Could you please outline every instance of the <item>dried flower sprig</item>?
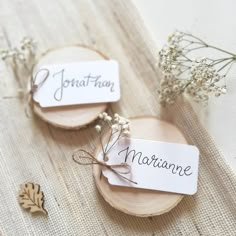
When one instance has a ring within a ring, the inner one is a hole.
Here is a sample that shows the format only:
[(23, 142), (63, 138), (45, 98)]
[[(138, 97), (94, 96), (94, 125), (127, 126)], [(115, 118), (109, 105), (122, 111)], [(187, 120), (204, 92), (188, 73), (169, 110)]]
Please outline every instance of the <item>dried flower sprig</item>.
[[(162, 104), (173, 104), (181, 94), (189, 94), (195, 101), (207, 103), (209, 96), (214, 95), (217, 97), (226, 93), (226, 86), (225, 79), (236, 59), (236, 54), (227, 51), (209, 44), (194, 35), (182, 32), (176, 31), (168, 38), (168, 43), (159, 53), (159, 66), (164, 74), (160, 84), (160, 89), (158, 90), (159, 98), (159, 102)], [(213, 50), (225, 55), (219, 58), (201, 57), (200, 56), (196, 57), (196, 53), (204, 50), (202, 49)]]
[(20, 42), (18, 46), (16, 47), (10, 47), (6, 49), (0, 49), (0, 59), (1, 59), (11, 66), (14, 73), (15, 77), (19, 83), (18, 97), (22, 99), (26, 99), (27, 106), (26, 111), (26, 116), (29, 117), (28, 112), (28, 106), (31, 101), (32, 96), (34, 89), (35, 91), (35, 86), (34, 88), (31, 80), (30, 86), (31, 84), (31, 88), (29, 90), (28, 82), (27, 80), (23, 80), (23, 78), (27, 78), (30, 77), (32, 81), (33, 80), (32, 76), (32, 72), (35, 61), (36, 53), (36, 42), (30, 37), (24, 37)]
[[(114, 116), (109, 116), (105, 111), (99, 115), (100, 123), (94, 127), (99, 135), (100, 142), (102, 149), (102, 160), (98, 159), (89, 152), (83, 149), (79, 149), (73, 153), (72, 157), (74, 161), (78, 164), (83, 165), (99, 165), (110, 170), (111, 171), (122, 178), (134, 184), (138, 183), (124, 176), (130, 173), (130, 167), (127, 163), (113, 164), (109, 164), (108, 159), (109, 161), (108, 154), (112, 148), (116, 145), (120, 138), (124, 136), (128, 136), (130, 133), (130, 124), (129, 120), (115, 113)], [(110, 132), (107, 140), (104, 146), (103, 142), (106, 137), (108, 132)], [(100, 178), (102, 175), (102, 170), (101, 172)], [(124, 168), (121, 171), (120, 168)]]
[[(111, 149), (112, 149), (119, 140), (120, 138), (124, 136), (128, 136), (130, 133), (130, 124), (129, 120), (115, 113), (113, 117), (109, 116), (106, 112), (104, 112), (99, 115), (100, 123), (101, 124), (96, 125), (95, 128), (99, 135), (99, 139), (102, 147), (103, 153), (103, 160), (107, 162), (108, 158), (107, 155)], [(107, 129), (109, 129), (109, 136), (105, 146), (104, 144), (103, 146), (103, 141), (104, 135), (107, 135)]]
[(10, 60), (11, 62), (16, 63), (18, 62), (24, 64), (27, 62), (27, 58), (30, 56), (35, 55), (36, 45), (35, 41), (32, 38), (28, 37), (24, 37), (21, 41), (19, 46), (18, 47), (5, 49), (0, 50), (0, 56), (2, 60), (7, 61), (5, 60)]

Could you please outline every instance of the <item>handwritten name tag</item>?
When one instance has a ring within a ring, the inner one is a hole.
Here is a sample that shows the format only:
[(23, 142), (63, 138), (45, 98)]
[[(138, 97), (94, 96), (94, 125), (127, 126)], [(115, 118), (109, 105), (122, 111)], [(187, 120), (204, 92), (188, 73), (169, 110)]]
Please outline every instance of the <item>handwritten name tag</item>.
[[(107, 164), (115, 164), (126, 163), (130, 165), (130, 173), (123, 175), (127, 178), (138, 183), (135, 184), (122, 178), (118, 175), (106, 168), (103, 168), (102, 173), (108, 180), (111, 185), (123, 186), (172, 192), (191, 195), (197, 192), (198, 167), (199, 157), (199, 150), (194, 146), (189, 145), (154, 141), (138, 139), (121, 138), (108, 155), (109, 159)], [(121, 169), (115, 169), (121, 173), (124, 172), (123, 167), (118, 167)]]
[(112, 60), (101, 60), (95, 61), (74, 63), (49, 65), (41, 67), (34, 75), (34, 83), (39, 86), (38, 90), (34, 94), (33, 99), (40, 104), (41, 107), (50, 107), (70, 105), (99, 103), (110, 102), (114, 102), (120, 99), (119, 70), (117, 62)]

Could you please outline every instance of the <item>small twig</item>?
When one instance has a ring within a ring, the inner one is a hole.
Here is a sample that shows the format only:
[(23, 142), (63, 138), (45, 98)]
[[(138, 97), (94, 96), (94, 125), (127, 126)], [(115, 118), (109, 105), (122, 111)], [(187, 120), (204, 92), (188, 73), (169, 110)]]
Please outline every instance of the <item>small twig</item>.
[(218, 71), (219, 72), (229, 65), (231, 63), (235, 60), (233, 59), (231, 60), (221, 67)]
[(120, 130), (118, 137), (116, 139), (109, 148), (106, 153), (110, 153), (109, 152), (115, 145), (119, 140), (121, 136), (122, 132), (122, 130)]

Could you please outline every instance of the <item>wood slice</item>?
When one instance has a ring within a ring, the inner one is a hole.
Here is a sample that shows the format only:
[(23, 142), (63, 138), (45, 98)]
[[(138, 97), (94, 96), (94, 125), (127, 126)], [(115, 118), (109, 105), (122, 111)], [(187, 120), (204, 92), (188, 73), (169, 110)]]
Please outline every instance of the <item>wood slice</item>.
[[(34, 102), (33, 105), (33, 109), (36, 115), (38, 115), (40, 118), (54, 126), (67, 129), (78, 129), (90, 123), (96, 119), (99, 114), (104, 111), (107, 107), (107, 103), (90, 104), (80, 105), (64, 106), (60, 107), (44, 108), (40, 107), (38, 103)], [(103, 54), (97, 51), (81, 46), (74, 46), (72, 47), (66, 47), (53, 50), (49, 51), (42, 56), (34, 68), (34, 71), (37, 71), (40, 67), (44, 65), (66, 63), (72, 62), (89, 61), (107, 59)]]
[[(136, 216), (143, 217), (147, 217), (151, 216), (160, 215), (169, 211), (173, 208), (180, 202), (184, 195), (178, 194), (158, 191), (116, 186), (113, 186), (108, 183), (107, 178), (103, 176), (100, 178), (101, 171), (101, 167), (98, 165), (93, 165), (93, 173), (97, 187), (99, 191), (106, 201), (113, 207), (125, 213)], [(159, 120), (155, 117), (138, 117), (130, 119), (131, 125), (131, 137), (136, 138), (148, 139), (152, 140), (179, 143), (186, 144), (187, 142), (185, 138), (178, 128), (171, 124), (164, 121)], [(95, 152), (95, 157), (102, 151), (99, 144)]]

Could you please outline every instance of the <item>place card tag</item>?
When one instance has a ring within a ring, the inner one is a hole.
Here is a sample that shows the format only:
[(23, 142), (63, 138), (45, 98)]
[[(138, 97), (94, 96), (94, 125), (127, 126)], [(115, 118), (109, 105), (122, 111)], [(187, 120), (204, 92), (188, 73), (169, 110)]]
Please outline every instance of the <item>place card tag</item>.
[[(171, 192), (191, 195), (196, 193), (197, 189), (198, 170), (199, 154), (199, 150), (195, 146), (184, 144), (171, 143), (138, 139), (128, 138), (121, 138), (118, 142), (111, 150), (108, 155), (109, 160), (106, 163), (110, 165), (125, 163), (129, 164), (130, 168), (130, 172), (122, 175), (137, 183), (137, 184), (128, 181), (106, 168), (103, 168), (102, 173), (108, 180), (111, 185), (123, 186)], [(121, 167), (115, 170), (121, 173), (126, 171), (121, 169), (125, 167)]]
[(63, 64), (53, 64), (44, 66), (34, 73), (34, 84), (38, 85), (38, 89), (33, 95), (34, 101), (39, 103), (41, 107), (53, 107), (70, 105), (115, 102), (120, 99), (119, 71), (119, 67), (117, 62), (113, 60), (99, 60), (97, 61), (93, 61)]

